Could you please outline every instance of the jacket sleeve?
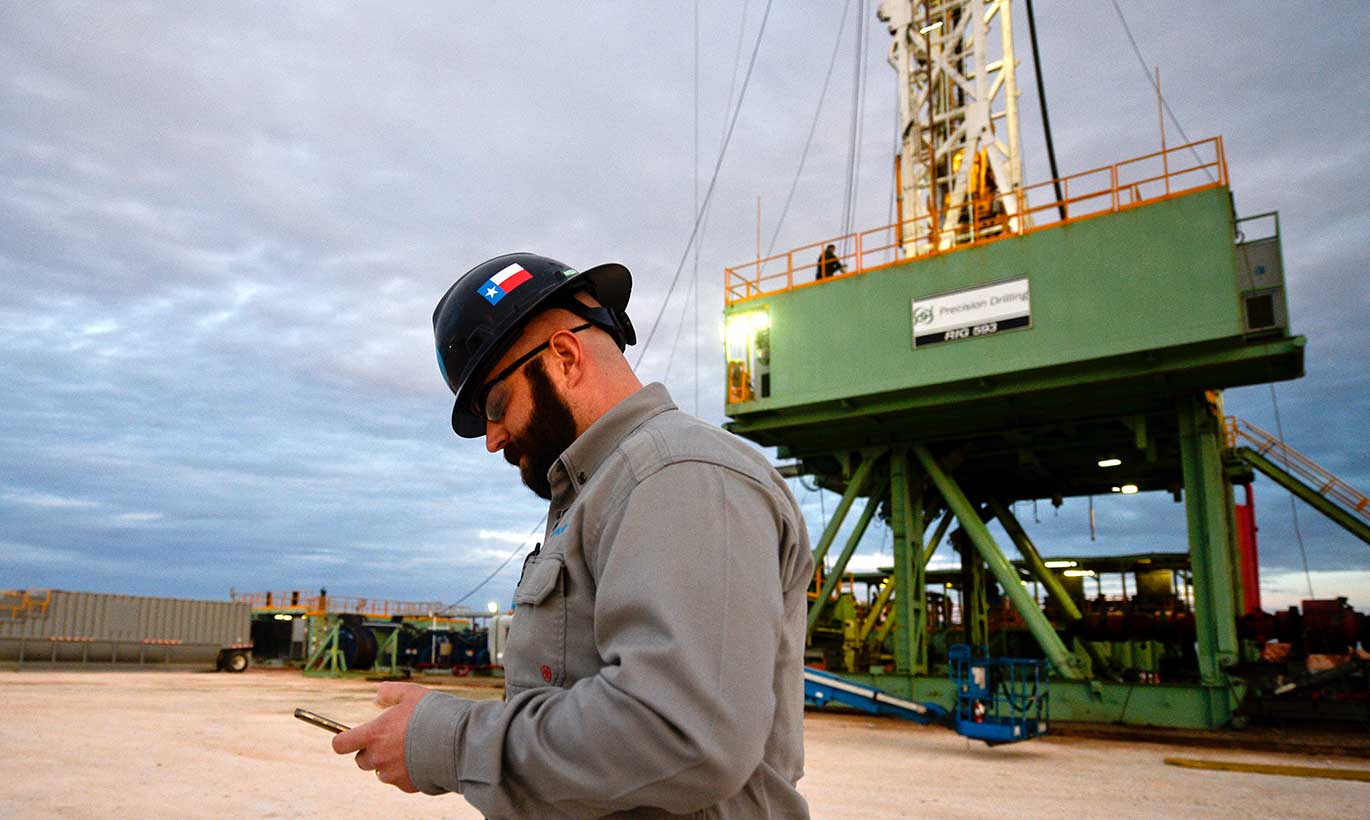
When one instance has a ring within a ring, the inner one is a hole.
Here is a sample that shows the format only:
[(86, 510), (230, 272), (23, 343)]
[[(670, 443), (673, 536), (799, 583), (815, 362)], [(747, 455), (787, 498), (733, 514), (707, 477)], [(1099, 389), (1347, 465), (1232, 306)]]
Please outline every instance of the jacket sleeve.
[(595, 641), (605, 667), (568, 688), (533, 689), (504, 702), (475, 702), (435, 693), (423, 698), (408, 726), (407, 762), (413, 783), (425, 792), (458, 791), (487, 815), (599, 815), (646, 805), (680, 814), (708, 807), (737, 793), (760, 765), (776, 708), (773, 679), (783, 620), (779, 546), (784, 524), (769, 493), (753, 481), (716, 465), (682, 461), (645, 478), (629, 495), (621, 516), (594, 548), (598, 582), (594, 613)]

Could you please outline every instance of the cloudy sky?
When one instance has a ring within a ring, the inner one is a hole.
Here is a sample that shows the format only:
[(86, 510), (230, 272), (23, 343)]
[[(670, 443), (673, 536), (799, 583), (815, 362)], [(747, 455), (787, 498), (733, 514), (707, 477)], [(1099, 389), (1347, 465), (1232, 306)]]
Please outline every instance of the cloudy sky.
[[(721, 268), (755, 253), (757, 196), (764, 242), (781, 249), (840, 232), (848, 162), (859, 1), (779, 2), (771, 9), (695, 255), (683, 256), (765, 13), (765, 1), (682, 3), (319, 3), (2, 3), (0, 11), (0, 549), (0, 585), (219, 598), (234, 590), (308, 589), (411, 600), (457, 601), (512, 554), (517, 558), (466, 603), (507, 602), (542, 507), (501, 459), (449, 431), (449, 395), (436, 370), (429, 317), (437, 298), (468, 267), (499, 252), (534, 249), (581, 268), (616, 259), (635, 271), (633, 314), (643, 337), (664, 317), (639, 369), (645, 380), (665, 380), (683, 407), (722, 423)], [(1190, 138), (1224, 135), (1238, 212), (1280, 210), (1293, 328), (1309, 338), (1306, 379), (1267, 386), (1228, 391), (1228, 410), (1273, 431), (1278, 417), (1288, 441), (1359, 488), (1370, 488), (1370, 370), (1366, 369), (1370, 203), (1356, 169), (1370, 166), (1370, 116), (1357, 66), (1370, 30), (1364, 3), (1131, 1), (1121, 4), (1148, 65), (1159, 65), (1168, 103)], [(1150, 152), (1159, 144), (1154, 93), (1111, 2), (1037, 2), (1044, 77), (1063, 174)], [(1273, 604), (1339, 593), (1370, 609), (1370, 550), (1305, 508), (1294, 518), (1287, 494), (1263, 480), (1256, 485), (1265, 592)], [(1184, 549), (1183, 511), (1167, 496), (1099, 499), (1097, 542), (1090, 543), (1085, 502), (1040, 508), (1030, 528), (1047, 554)], [(889, 221), (896, 78), (883, 59), (890, 39), (865, 0), (867, 81), (861, 112), (855, 225), (869, 228)], [(1024, 14), (1016, 5), (1026, 180), (1048, 179)], [(844, 26), (834, 71), (793, 201), (781, 222), (840, 26)], [(815, 531), (837, 500), (795, 485)], [(880, 564), (889, 536), (872, 531), (860, 562)], [(666, 290), (684, 258), (681, 285), (668, 303)]]

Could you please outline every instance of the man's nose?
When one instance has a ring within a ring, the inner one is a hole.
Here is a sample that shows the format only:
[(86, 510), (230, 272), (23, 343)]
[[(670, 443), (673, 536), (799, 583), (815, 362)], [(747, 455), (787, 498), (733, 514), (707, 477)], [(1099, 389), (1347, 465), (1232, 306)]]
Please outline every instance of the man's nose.
[(501, 424), (487, 420), (485, 438), (487, 451), (491, 453), (495, 453), (503, 449), (509, 438), (508, 432)]

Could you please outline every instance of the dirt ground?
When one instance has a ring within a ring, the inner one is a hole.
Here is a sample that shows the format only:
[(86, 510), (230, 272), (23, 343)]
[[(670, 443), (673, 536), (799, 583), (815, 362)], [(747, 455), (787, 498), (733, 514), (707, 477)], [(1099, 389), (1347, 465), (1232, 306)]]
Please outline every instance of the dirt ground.
[[(290, 717), (298, 705), (354, 725), (372, 717), (374, 683), (306, 678), (296, 672), (254, 669), (240, 675), (177, 671), (56, 671), (27, 668), (0, 674), (0, 818), (63, 817), (480, 817), (458, 796), (406, 795), (383, 785), (328, 748), (330, 735)], [(942, 729), (847, 714), (810, 713), (805, 722), (807, 773), (799, 785), (817, 818), (1048, 816), (1101, 817), (1370, 817), (1370, 783), (1181, 769), (1161, 762), (1169, 756), (1365, 769), (1365, 760), (1212, 750), (1053, 737), (992, 749)], [(443, 689), (472, 698), (499, 698), (498, 688), (461, 686), (446, 677)]]

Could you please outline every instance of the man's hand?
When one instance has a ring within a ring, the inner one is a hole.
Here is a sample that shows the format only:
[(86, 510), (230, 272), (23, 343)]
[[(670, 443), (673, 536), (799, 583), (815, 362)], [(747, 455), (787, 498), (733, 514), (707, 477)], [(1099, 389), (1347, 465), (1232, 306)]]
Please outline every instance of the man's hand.
[(335, 736), (332, 741), (333, 750), (340, 755), (356, 752), (356, 763), (362, 770), (375, 772), (381, 782), (395, 786), (405, 792), (414, 793), (418, 791), (409, 778), (405, 758), (405, 741), (408, 722), (418, 703), (429, 691), (426, 687), (409, 683), (386, 682), (378, 687), (375, 703), (386, 711), (373, 720)]

